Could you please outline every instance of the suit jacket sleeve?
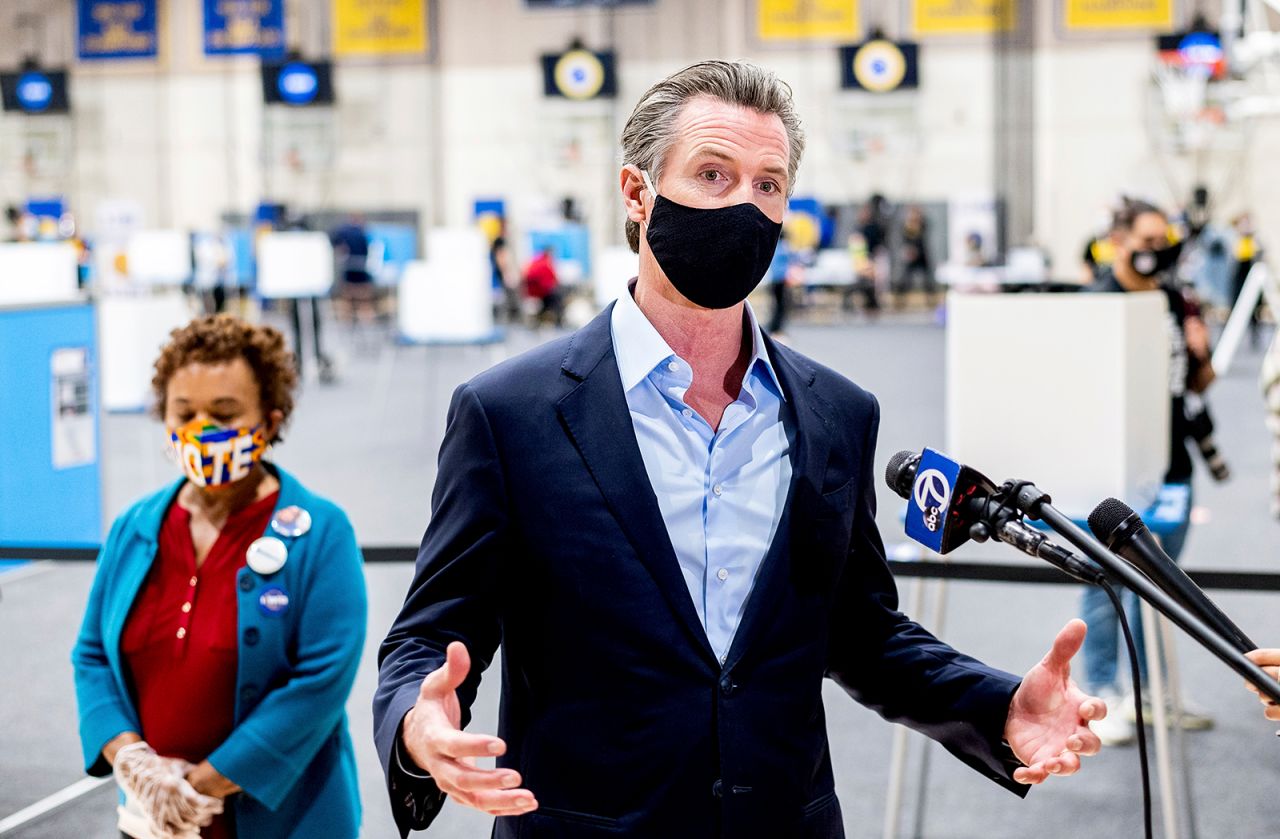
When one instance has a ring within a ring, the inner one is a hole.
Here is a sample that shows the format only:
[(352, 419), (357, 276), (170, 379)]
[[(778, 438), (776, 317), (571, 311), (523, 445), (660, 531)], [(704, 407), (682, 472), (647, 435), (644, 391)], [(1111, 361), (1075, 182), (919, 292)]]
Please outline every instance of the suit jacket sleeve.
[(473, 387), (464, 383), (453, 395), (440, 452), (430, 520), (416, 562), (415, 575), (403, 606), (379, 651), (379, 682), (373, 703), (376, 746), (386, 775), (393, 812), (403, 837), (411, 829), (424, 830), (439, 812), (445, 798), (419, 767), (403, 765), (410, 758), (398, 745), (403, 718), (416, 701), (423, 678), (443, 664), (446, 646), (455, 639), (467, 645), (473, 669), (458, 691), (463, 727), (467, 724), (482, 672), (492, 659), (500, 640), (500, 621), (496, 588), (507, 529), (507, 501), (502, 468), (489, 420)]
[(1012, 780), (1012, 773), (1020, 764), (1002, 738), (1010, 700), (1020, 681), (1019, 677), (989, 667), (942, 642), (898, 610), (898, 597), (875, 520), (874, 452), (879, 421), (879, 407), (872, 398), (862, 456), (849, 555), (841, 576), (833, 620), (828, 675), (855, 699), (893, 722), (900, 722), (936, 740), (962, 761), (1015, 793), (1024, 796), (1029, 788)]

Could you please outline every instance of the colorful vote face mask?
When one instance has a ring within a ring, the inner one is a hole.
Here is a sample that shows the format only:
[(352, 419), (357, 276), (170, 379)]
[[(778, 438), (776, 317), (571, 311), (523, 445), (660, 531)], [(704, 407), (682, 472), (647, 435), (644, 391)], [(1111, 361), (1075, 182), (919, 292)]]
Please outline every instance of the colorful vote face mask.
[(265, 428), (262, 424), (249, 428), (226, 428), (197, 419), (175, 429), (169, 428), (171, 445), (186, 476), (195, 485), (212, 489), (225, 487), (248, 476), (266, 449)]

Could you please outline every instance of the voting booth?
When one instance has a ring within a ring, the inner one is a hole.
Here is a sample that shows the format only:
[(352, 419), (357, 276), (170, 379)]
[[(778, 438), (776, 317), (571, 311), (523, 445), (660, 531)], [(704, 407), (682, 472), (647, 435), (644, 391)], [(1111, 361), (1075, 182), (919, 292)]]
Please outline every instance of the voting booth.
[(79, 296), (77, 277), (77, 254), (73, 245), (63, 242), (27, 242), (23, 243), (0, 243), (0, 305), (16, 305), (28, 303), (45, 303), (76, 300)]
[(76, 284), (76, 255), (73, 247), (64, 243), (15, 243), (0, 245), (0, 429), (6, 444), (0, 447), (0, 543), (40, 546), (95, 545), (101, 540), (100, 455), (98, 416), (98, 369), (93, 306), (81, 297)]
[(412, 343), (475, 343), (497, 340), (493, 317), (493, 294), (487, 240), (481, 230), (470, 228), (439, 228), (428, 231), (425, 243), (426, 260), (407, 262), (400, 283), (398, 301), (398, 330), (401, 340)]
[(100, 354), (102, 365), (102, 408), (114, 412), (138, 412), (146, 410), (152, 402), (151, 381), (154, 363), (162, 347), (168, 342), (171, 332), (187, 324), (195, 314), (190, 302), (177, 288), (130, 294), (119, 293), (100, 297), (97, 307)]
[(282, 231), (263, 234), (257, 242), (257, 293), (264, 298), (312, 298), (329, 296), (334, 281), (334, 250), (326, 233), (313, 231)]
[(979, 470), (998, 484), (1009, 478), (1028, 479), (1053, 497), (1055, 506), (1074, 518), (1084, 517), (1100, 500), (1113, 495), (1138, 510), (1146, 510), (1155, 500), (1169, 462), (1169, 328), (1166, 297), (1159, 292), (1123, 294), (949, 295), (946, 352), (947, 454)]

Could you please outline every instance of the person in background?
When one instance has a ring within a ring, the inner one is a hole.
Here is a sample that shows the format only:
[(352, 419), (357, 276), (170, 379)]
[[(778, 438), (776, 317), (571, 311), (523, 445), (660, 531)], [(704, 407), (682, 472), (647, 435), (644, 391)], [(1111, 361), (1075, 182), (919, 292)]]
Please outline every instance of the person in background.
[(1082, 257), (1081, 284), (1086, 286), (1098, 281), (1101, 277), (1113, 264), (1118, 236), (1114, 222), (1114, 212), (1108, 211), (1102, 224), (1100, 232), (1090, 237), (1086, 243)]
[(290, 419), (298, 377), (280, 332), (223, 315), (201, 318), (174, 332), (155, 364), (152, 390), (180, 478), (132, 506), (116, 519), (101, 551), (82, 626), (72, 654), (84, 765), (90, 776), (114, 775), (121, 789), (120, 826), (125, 836), (221, 839), (296, 836), (356, 839), (361, 818), (354, 757), (344, 709), (359, 663), (366, 626), (366, 599), (361, 554), (346, 515), (336, 505), (310, 492), (295, 478), (263, 457)]
[(541, 308), (537, 316), (540, 322), (550, 315), (557, 327), (563, 326), (564, 310), (564, 303), (553, 261), (554, 248), (548, 245), (543, 247), (525, 269), (524, 276), (526, 294), (531, 298), (540, 301)]
[(492, 287), (495, 303), (495, 315), (502, 315), (510, 323), (518, 323), (521, 318), (521, 302), (519, 292), (519, 275), (513, 268), (511, 251), (507, 238), (505, 218), (499, 221), (498, 232), (491, 244), (489, 255)]
[(16, 205), (8, 205), (5, 209), (5, 217), (8, 228), (6, 232), (5, 241), (10, 242), (20, 242), (24, 240), (23, 226), (22, 222), (23, 218), (22, 210)]
[(927, 220), (920, 206), (912, 206), (907, 210), (902, 228), (901, 249), (901, 267), (894, 290), (896, 308), (902, 308), (905, 304), (905, 298), (918, 277), (928, 305), (931, 309), (937, 305), (937, 289), (929, 252)]
[(352, 320), (371, 324), (376, 318), (376, 289), (368, 269), (370, 245), (365, 220), (360, 214), (350, 214), (345, 221), (331, 232), (330, 237), (341, 276), (341, 283), (339, 287), (339, 297), (348, 307)]
[[(1245, 655), (1257, 665), (1262, 668), (1273, 678), (1280, 679), (1280, 648), (1265, 648), (1251, 651)], [(1264, 717), (1269, 720), (1280, 721), (1280, 706), (1268, 697), (1262, 695), (1251, 682), (1245, 681), (1246, 688), (1258, 696), (1264, 708)]]
[(776, 339), (785, 339), (785, 327), (789, 306), (789, 272), (791, 265), (791, 251), (785, 237), (780, 237), (767, 273), (768, 281), (773, 298), (773, 309), (768, 331)]
[[(1173, 284), (1169, 276), (1178, 259), (1180, 247), (1170, 244), (1168, 216), (1160, 209), (1145, 202), (1130, 200), (1117, 213), (1114, 224), (1115, 261), (1087, 291), (1104, 293), (1161, 292), (1167, 299), (1170, 358), (1170, 454), (1164, 484), (1185, 485), (1190, 509), (1193, 464), (1186, 444), (1190, 434), (1185, 403), (1189, 385), (1201, 375), (1194, 371), (1194, 359), (1208, 357), (1207, 332), (1191, 312), (1183, 295)], [(1118, 618), (1105, 591), (1092, 585), (1083, 592), (1082, 616), (1090, 629), (1084, 643), (1085, 690), (1104, 698), (1109, 708), (1108, 716), (1093, 727), (1104, 744), (1117, 745), (1131, 742), (1135, 736), (1131, 698), (1123, 695), (1118, 677), (1119, 643)], [(1145, 684), (1147, 674), (1143, 630), (1137, 596), (1126, 589), (1120, 593), (1138, 653), (1140, 673)], [(1185, 524), (1161, 538), (1164, 551), (1176, 562), (1183, 548), (1189, 527)], [(1188, 729), (1211, 728), (1214, 720), (1183, 702), (1182, 726)]]
[[(878, 281), (874, 252), (867, 237), (869, 231), (873, 238), (880, 236), (877, 225), (873, 221), (873, 212), (869, 204), (859, 209), (855, 226), (848, 238), (848, 246), (853, 272), (853, 284), (845, 290), (842, 300), (842, 308), (847, 311), (852, 310), (852, 296), (860, 293), (863, 297), (863, 308), (868, 318), (874, 319), (878, 316), (880, 308), (878, 292)], [(877, 241), (884, 241), (881, 237)]]

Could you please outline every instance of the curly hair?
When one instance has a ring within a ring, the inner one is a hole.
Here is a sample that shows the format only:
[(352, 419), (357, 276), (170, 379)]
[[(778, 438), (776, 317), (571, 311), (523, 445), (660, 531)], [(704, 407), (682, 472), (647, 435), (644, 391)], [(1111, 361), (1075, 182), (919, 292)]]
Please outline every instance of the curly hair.
[(278, 409), (284, 416), (270, 443), (282, 440), (280, 430), (287, 423), (294, 406), (294, 395), (298, 382), (294, 356), (287, 348), (282, 334), (272, 327), (252, 324), (230, 315), (219, 314), (195, 319), (185, 326), (172, 331), (170, 340), (163, 348), (155, 363), (152, 387), (156, 399), (153, 410), (157, 417), (163, 418), (169, 381), (178, 370), (192, 363), (212, 363), (229, 362), (240, 356), (248, 363), (259, 385), (261, 405), (264, 416)]

